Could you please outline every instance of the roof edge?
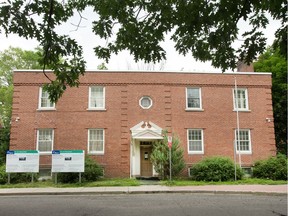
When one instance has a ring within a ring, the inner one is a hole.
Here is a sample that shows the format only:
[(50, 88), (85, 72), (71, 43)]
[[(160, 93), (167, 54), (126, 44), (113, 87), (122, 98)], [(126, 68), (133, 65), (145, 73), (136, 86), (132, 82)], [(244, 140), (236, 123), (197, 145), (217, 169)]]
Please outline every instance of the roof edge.
[[(217, 74), (236, 75), (270, 75), (273, 73), (269, 72), (222, 72), (212, 72), (202, 71), (204, 72), (198, 71), (199, 72), (195, 71), (167, 71), (157, 71), (139, 70), (86, 70), (85, 73), (100, 73), (98, 72), (107, 73), (139, 73), (170, 73), (189, 74)], [(41, 69), (16, 69), (13, 71), (17, 73), (20, 72), (29, 72), (33, 73), (42, 72), (44, 71)], [(45, 70), (45, 72), (50, 73), (54, 72), (51, 70)]]

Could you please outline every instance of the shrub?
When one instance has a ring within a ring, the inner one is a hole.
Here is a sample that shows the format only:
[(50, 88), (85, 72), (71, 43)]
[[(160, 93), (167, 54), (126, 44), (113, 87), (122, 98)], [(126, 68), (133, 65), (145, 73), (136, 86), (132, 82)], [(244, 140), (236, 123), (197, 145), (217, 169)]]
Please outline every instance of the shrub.
[[(30, 173), (10, 173), (10, 183), (24, 183), (31, 182), (32, 180), (32, 174)], [(1, 166), (0, 167), (0, 184), (4, 184), (8, 183), (8, 173), (6, 173), (6, 167), (7, 166), (3, 165)], [(38, 175), (39, 174), (34, 174), (34, 181), (37, 181)]]
[[(81, 174), (81, 178), (82, 182), (88, 182), (95, 181), (101, 177), (102, 175), (102, 169), (93, 159), (88, 156), (86, 156), (85, 159), (85, 169), (84, 173)], [(79, 181), (79, 173), (58, 173), (57, 176), (57, 181), (63, 183), (74, 183)]]
[(8, 175), (7, 176), (5, 165), (1, 165), (0, 168), (0, 184), (4, 184), (7, 183)]
[[(230, 158), (220, 157), (209, 157), (211, 158), (206, 158), (202, 160), (202, 161), (195, 165), (190, 169), (190, 174), (192, 179), (198, 181), (227, 181), (235, 179), (235, 168), (234, 163)], [(243, 175), (243, 172), (237, 164), (236, 169), (236, 175), (237, 179), (242, 179)]]
[(253, 176), (257, 178), (262, 178), (276, 180), (287, 180), (287, 167), (288, 163), (287, 158), (285, 155), (280, 154), (276, 156), (278, 157), (272, 157), (266, 160), (261, 160), (256, 162), (254, 167), (253, 170)]
[[(156, 141), (153, 145), (153, 149), (151, 155), (151, 161), (154, 166), (155, 170), (159, 174), (162, 179), (168, 179), (170, 174), (169, 150), (168, 145), (168, 136), (167, 131), (164, 131), (163, 135), (163, 140)], [(182, 171), (185, 166), (185, 162), (183, 156), (184, 152), (182, 148), (180, 148), (180, 141), (178, 137), (174, 134), (173, 136), (171, 152), (171, 176), (175, 177), (176, 176)]]

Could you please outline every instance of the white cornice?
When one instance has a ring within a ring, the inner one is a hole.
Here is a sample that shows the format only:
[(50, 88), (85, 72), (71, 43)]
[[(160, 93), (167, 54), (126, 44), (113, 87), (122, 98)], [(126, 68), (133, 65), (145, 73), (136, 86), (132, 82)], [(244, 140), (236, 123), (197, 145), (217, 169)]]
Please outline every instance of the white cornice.
[[(203, 72), (199, 71), (200, 72), (194, 71), (157, 71), (137, 70), (86, 70), (86, 73), (168, 73), (187, 74), (213, 74), (217, 75), (221, 74), (226, 75), (270, 75), (273, 73), (267, 72), (223, 72), (225, 73), (219, 72), (206, 72), (208, 71)], [(17, 73), (20, 72), (25, 72), (38, 73), (43, 72), (43, 70), (37, 69), (38, 70), (33, 69), (35, 70), (27, 69), (29, 70), (21, 69), (17, 69), (13, 71)], [(54, 72), (51, 70), (45, 70), (45, 72), (50, 73)]]

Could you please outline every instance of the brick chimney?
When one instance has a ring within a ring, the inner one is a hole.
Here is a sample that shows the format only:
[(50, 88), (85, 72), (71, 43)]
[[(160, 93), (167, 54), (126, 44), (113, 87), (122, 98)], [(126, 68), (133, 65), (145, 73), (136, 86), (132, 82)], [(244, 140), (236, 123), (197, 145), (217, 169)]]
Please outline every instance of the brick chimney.
[(254, 72), (254, 68), (253, 63), (249, 64), (249, 65), (243, 62), (244, 61), (239, 61), (237, 64), (237, 72)]

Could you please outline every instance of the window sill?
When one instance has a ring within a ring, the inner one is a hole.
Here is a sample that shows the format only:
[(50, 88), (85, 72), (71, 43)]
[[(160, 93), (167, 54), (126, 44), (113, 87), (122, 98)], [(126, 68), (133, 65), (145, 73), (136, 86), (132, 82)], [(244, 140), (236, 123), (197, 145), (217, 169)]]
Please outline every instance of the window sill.
[(88, 155), (104, 155), (104, 152), (96, 152), (98, 153), (94, 152), (88, 152)]
[(202, 112), (205, 110), (200, 108), (198, 109), (186, 108), (185, 111), (190, 112)]
[(98, 109), (94, 108), (88, 108), (87, 111), (108, 111), (104, 108), (96, 108)]
[(205, 153), (203, 152), (188, 152), (188, 155), (203, 155)]
[(239, 154), (242, 155), (252, 155), (252, 152), (248, 152), (240, 151), (242, 152), (237, 151), (236, 154), (239, 155)]
[(37, 111), (56, 111), (56, 108), (38, 108)]
[[(251, 112), (251, 110), (238, 110), (238, 112)], [(237, 112), (237, 110), (235, 109), (232, 111)]]

